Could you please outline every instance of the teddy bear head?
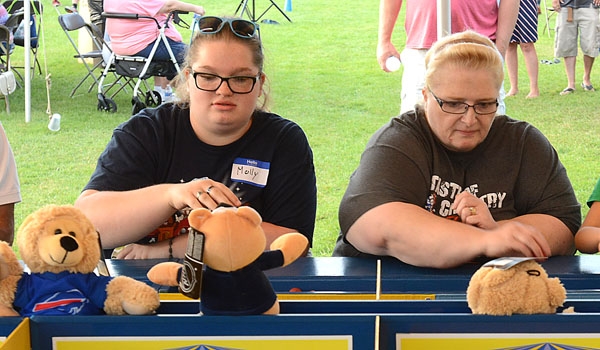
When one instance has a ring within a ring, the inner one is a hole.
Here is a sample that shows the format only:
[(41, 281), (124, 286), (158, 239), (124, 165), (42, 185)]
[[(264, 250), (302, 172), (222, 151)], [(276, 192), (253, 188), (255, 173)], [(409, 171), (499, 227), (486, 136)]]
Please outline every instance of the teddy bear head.
[(213, 269), (224, 272), (235, 271), (250, 264), (260, 256), (265, 249), (266, 237), (261, 226), (262, 218), (252, 207), (243, 206), (238, 208), (226, 207), (220, 207), (212, 211), (202, 208), (193, 210), (188, 218), (191, 227), (205, 235), (203, 262)]
[(500, 315), (523, 314), (542, 314), (555, 313), (558, 307), (562, 305), (566, 297), (566, 290), (558, 278), (550, 278), (542, 266), (534, 260), (527, 260), (507, 269), (498, 268), (491, 266), (483, 266), (474, 273), (470, 281), (467, 291), (467, 297), (468, 305), (474, 314)]
[(78, 209), (69, 205), (50, 205), (37, 210), (27, 216), (19, 228), (17, 234), (17, 243), (22, 260), (32, 272), (39, 273), (47, 272), (58, 273), (65, 271), (76, 273), (89, 273), (93, 272), (100, 258), (101, 251), (99, 237), (93, 225), (85, 215)]

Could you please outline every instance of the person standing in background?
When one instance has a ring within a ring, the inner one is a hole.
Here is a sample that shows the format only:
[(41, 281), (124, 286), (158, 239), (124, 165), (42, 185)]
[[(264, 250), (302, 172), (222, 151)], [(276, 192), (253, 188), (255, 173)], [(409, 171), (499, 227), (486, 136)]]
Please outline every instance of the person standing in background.
[[(386, 60), (391, 56), (399, 57), (404, 65), (402, 80), (401, 101), (400, 114), (414, 109), (415, 104), (422, 99), (422, 92), (425, 70), (424, 57), (428, 50), (437, 40), (437, 0), (406, 0), (405, 28), (407, 37), (405, 47), (401, 55), (392, 42), (392, 36), (403, 1), (399, 0), (380, 0), (377, 57), (378, 63), (385, 72), (389, 71), (386, 67)], [(519, 0), (480, 0), (476, 1), (460, 0), (453, 0), (451, 4), (451, 32), (455, 33), (470, 29), (488, 37), (493, 41), (504, 58), (517, 20), (519, 8)], [(504, 114), (506, 110), (504, 102), (504, 89), (500, 92), (498, 114)]]
[(101, 15), (103, 11), (103, 0), (88, 0), (88, 3), (90, 15), (90, 19), (91, 23), (95, 25), (98, 29), (100, 33), (104, 36), (104, 20)]
[(526, 98), (533, 98), (539, 97), (538, 77), (539, 65), (535, 44), (538, 39), (538, 11), (539, 7), (536, 0), (521, 0), (517, 22), (508, 47), (505, 59), (510, 83), (510, 89), (506, 96), (512, 96), (517, 95), (519, 91), (518, 84), (518, 61), (517, 50), (519, 46), (523, 55), (527, 72), (528, 72), (530, 90)]
[(584, 72), (581, 85), (584, 91), (595, 91), (591, 81), (591, 73), (594, 62), (599, 53), (598, 34), (600, 0), (552, 0), (552, 6), (558, 15), (556, 23), (555, 38), (555, 57), (564, 57), (566, 76), (567, 74), (568, 85), (560, 93), (560, 95), (568, 95), (575, 92), (575, 81), (576, 61), (578, 53), (578, 44), (577, 40), (579, 35), (579, 44), (583, 53)]

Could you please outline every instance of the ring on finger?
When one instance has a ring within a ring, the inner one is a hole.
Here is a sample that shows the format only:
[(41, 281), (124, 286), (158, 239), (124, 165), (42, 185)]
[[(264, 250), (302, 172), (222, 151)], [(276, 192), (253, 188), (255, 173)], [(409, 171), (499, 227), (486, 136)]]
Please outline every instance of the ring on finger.
[(196, 197), (199, 202), (200, 200), (201, 195), (205, 192), (199, 191), (196, 193)]
[(470, 207), (468, 208), (469, 210), (470, 215), (476, 215), (477, 213), (477, 211), (475, 207)]
[(212, 185), (210, 186), (206, 189), (206, 193), (210, 195), (210, 193), (212, 189), (214, 186)]

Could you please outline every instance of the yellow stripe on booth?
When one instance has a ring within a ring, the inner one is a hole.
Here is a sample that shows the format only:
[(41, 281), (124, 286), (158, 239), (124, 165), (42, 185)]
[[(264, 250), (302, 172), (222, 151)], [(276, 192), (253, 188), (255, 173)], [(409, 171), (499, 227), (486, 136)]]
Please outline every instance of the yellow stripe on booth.
[[(325, 293), (317, 292), (309, 293), (280, 293), (277, 295), (280, 300), (296, 300), (300, 301), (307, 300), (376, 300), (376, 295), (367, 293)], [(436, 294), (399, 294), (381, 294), (379, 298), (381, 300), (436, 300)], [(160, 293), (160, 300), (165, 301), (193, 300), (179, 293)]]

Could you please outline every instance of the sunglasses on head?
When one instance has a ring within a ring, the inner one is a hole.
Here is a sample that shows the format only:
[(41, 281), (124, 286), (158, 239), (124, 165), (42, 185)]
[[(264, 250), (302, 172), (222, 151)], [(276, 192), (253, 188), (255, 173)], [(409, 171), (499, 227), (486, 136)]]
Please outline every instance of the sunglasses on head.
[(242, 19), (233, 19), (210, 16), (203, 16), (198, 21), (198, 27), (201, 34), (214, 34), (220, 32), (224, 27), (228, 23), (231, 30), (236, 36), (243, 38), (251, 38), (255, 36), (258, 28), (256, 24), (250, 21)]

